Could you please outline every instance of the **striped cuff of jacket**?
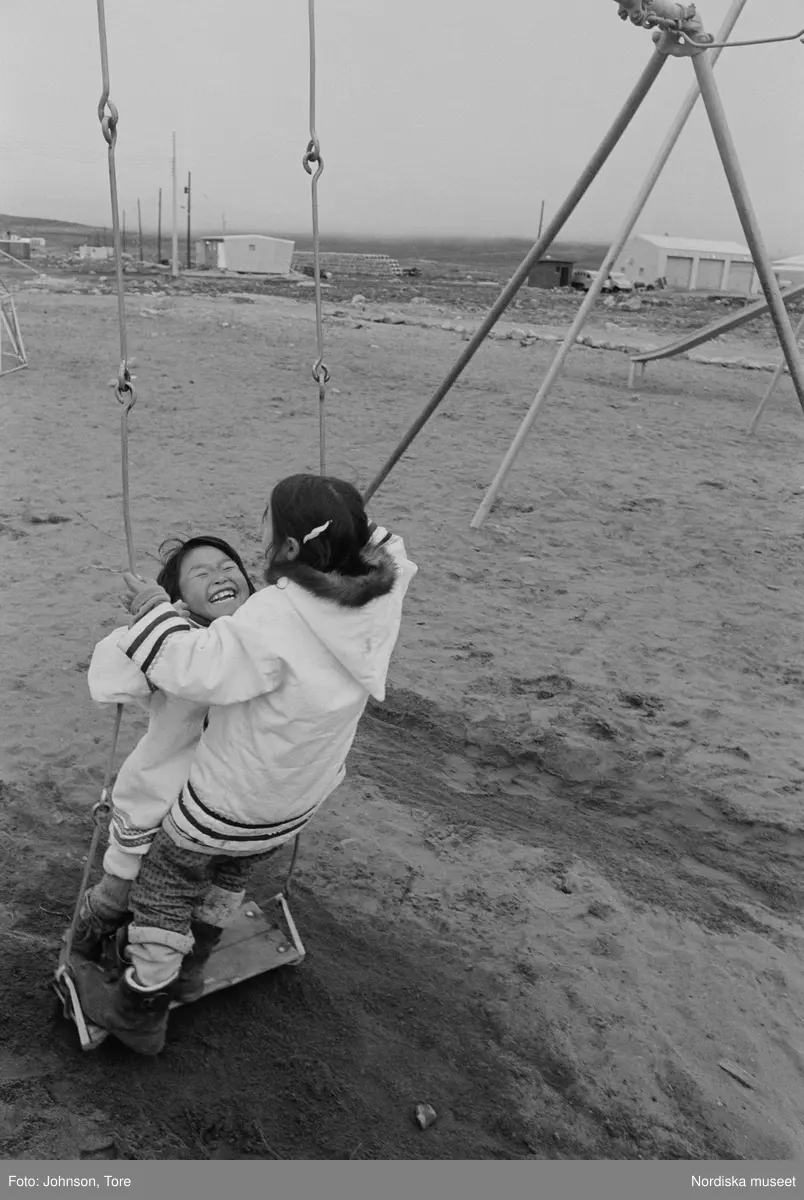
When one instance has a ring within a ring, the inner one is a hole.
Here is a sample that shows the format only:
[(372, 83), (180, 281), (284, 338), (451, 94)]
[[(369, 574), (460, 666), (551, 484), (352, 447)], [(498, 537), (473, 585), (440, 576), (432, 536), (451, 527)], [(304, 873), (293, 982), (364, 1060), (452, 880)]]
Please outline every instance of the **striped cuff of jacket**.
[(161, 814), (155, 826), (143, 827), (132, 824), (123, 812), (113, 806), (109, 829), (109, 837), (116, 842), (125, 850), (136, 850), (153, 842), (160, 828), (163, 817)]
[(173, 634), (191, 631), (192, 627), (188, 621), (177, 613), (171, 604), (165, 603), (152, 610), (130, 628), (128, 646), (123, 642), (121, 646), (126, 654), (144, 673), (149, 684), (153, 688), (148, 674), (166, 640)]

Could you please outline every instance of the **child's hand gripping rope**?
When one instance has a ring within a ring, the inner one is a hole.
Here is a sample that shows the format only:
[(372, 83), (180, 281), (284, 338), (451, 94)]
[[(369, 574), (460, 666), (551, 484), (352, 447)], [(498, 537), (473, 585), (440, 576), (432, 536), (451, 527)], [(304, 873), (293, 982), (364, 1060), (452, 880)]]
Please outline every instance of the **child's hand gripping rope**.
[(154, 579), (147, 579), (127, 571), (122, 577), (127, 590), (122, 599), (135, 621), (144, 615), (159, 604), (171, 602), (168, 593)]

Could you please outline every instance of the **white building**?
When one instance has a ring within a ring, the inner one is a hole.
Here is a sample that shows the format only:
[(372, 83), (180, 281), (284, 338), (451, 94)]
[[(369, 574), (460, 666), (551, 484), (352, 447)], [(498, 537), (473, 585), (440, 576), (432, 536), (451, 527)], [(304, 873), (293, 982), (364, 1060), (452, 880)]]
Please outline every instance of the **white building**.
[(291, 260), (295, 245), (294, 241), (261, 235), (223, 235), (203, 239), (196, 244), (196, 266), (236, 272), (287, 275), (291, 266)]
[(34, 237), (25, 237), (12, 233), (10, 233), (5, 237), (0, 240), (26, 243), (33, 247), (40, 248), (44, 248), (46, 243), (44, 238)]
[(653, 284), (658, 278), (664, 278), (668, 287), (691, 290), (734, 292), (748, 295), (756, 289), (756, 276), (749, 248), (737, 243), (704, 240), (648, 234), (639, 234), (631, 237), (624, 247), (616, 266), (634, 283)]
[(107, 260), (113, 258), (115, 252), (113, 247), (105, 246), (99, 246), (81, 245), (79, 248), (79, 256), (81, 259), (102, 260)]

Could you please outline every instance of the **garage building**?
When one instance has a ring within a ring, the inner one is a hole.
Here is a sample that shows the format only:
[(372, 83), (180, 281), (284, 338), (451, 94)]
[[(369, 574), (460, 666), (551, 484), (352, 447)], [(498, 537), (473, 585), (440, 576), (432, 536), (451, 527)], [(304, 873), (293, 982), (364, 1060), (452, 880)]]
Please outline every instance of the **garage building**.
[(629, 239), (622, 251), (616, 269), (624, 273), (634, 283), (654, 284), (657, 279), (664, 279), (668, 287), (692, 291), (720, 291), (749, 295), (756, 290), (756, 273), (748, 247), (732, 242), (713, 241), (651, 234), (638, 234)]

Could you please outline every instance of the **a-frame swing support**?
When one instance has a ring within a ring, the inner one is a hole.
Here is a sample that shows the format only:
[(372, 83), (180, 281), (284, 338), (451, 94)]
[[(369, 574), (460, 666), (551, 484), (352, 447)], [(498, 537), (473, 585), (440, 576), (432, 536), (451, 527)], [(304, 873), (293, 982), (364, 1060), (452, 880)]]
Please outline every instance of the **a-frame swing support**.
[[(753, 417), (748, 429), (748, 434), (754, 434), (763, 413), (770, 401), (787, 367), (786, 359), (784, 355)], [(795, 331), (797, 342), (804, 334), (804, 316), (803, 314)]]
[(24, 369), (29, 365), (12, 294), (4, 288), (0, 293), (0, 377)]
[(650, 194), (699, 95), (702, 97), (727, 179), (800, 404), (804, 410), (804, 370), (795, 337), (749, 197), (712, 70), (721, 48), (730, 45), (745, 45), (802, 39), (802, 31), (790, 37), (759, 39), (744, 43), (727, 43), (727, 38), (746, 2), (735, 0), (717, 39), (705, 34), (695, 7), (670, 0), (617, 0), (620, 18), (655, 31), (653, 57), (591, 161), (545, 231), (518, 268), (467, 345), (460, 358), (363, 495), (366, 501), (374, 494), (454, 384), (528, 276), (531, 269), (559, 234), (640, 106), (668, 57), (691, 57), (697, 84), (685, 101), (639, 193), (545, 379), (470, 525), (479, 529), (491, 509), (539, 411), (587, 317), (609, 272)]
[[(658, 0), (620, 6), (631, 10), (634, 23), (663, 25), (662, 31), (654, 36), (658, 51), (670, 56), (691, 58), (697, 81), (697, 89), (702, 98), (735, 205), (801, 407), (804, 409), (804, 365), (799, 354), (797, 341), (771, 263), (748, 192), (728, 125), (726, 115), (714, 77), (711, 51), (703, 46), (704, 40), (694, 6), (689, 7), (678, 31), (673, 31), (666, 25), (672, 10), (681, 11), (685, 6)], [(471, 522), (473, 529), (481, 526), (497, 497), (572, 343), (594, 299), (595, 296), (570, 331), (542, 387), (533, 402), (493, 481)], [(606, 259), (606, 274), (624, 244), (643, 205), (643, 201), (632, 208), (630, 223), (625, 237), (619, 236)], [(673, 144), (696, 98), (692, 95), (687, 101), (677, 121), (678, 131), (670, 131)], [(732, 25), (743, 6), (737, 3), (727, 19)], [(599, 290), (605, 277), (602, 269), (595, 281)]]
[[(748, 192), (715, 79), (709, 50), (705, 48), (694, 6), (690, 5), (677, 33), (665, 26), (655, 38), (658, 52), (668, 55), (691, 58), (697, 82), (736, 208), (800, 404), (804, 410), (804, 369), (797, 342)], [(554, 366), (532, 404), (493, 481), (471, 522), (473, 528), (480, 527), (488, 514), (518, 454), (570, 346), (577, 336), (577, 320), (555, 360)], [(681, 11), (684, 6), (659, 0), (646, 0), (620, 7), (632, 10), (632, 20), (639, 24), (663, 24), (670, 19), (671, 10)], [(625, 237), (618, 239), (606, 259), (606, 273), (624, 244), (643, 204), (632, 208), (632, 219)], [(742, 6), (737, 4), (737, 11), (729, 14), (732, 26)], [(602, 270), (595, 281), (599, 290), (605, 277)], [(682, 127), (688, 114), (682, 109)], [(581, 324), (586, 315), (588, 308), (582, 314)]]

